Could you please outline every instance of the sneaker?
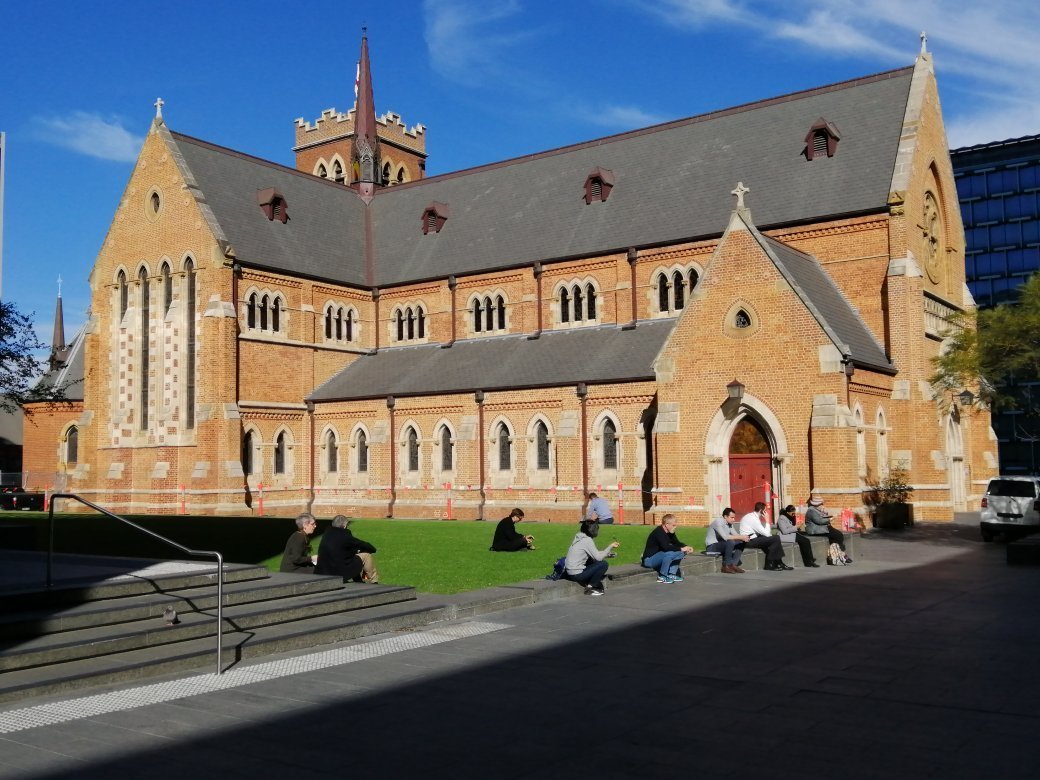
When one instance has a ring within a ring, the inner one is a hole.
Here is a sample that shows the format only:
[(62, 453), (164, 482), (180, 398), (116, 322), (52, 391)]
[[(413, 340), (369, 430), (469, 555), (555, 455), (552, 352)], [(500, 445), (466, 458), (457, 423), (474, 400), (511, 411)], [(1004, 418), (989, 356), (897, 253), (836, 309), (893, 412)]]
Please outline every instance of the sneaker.
[(657, 582), (661, 584), (672, 584), (675, 579), (668, 575), (659, 575), (657, 578)]
[(587, 591), (587, 595), (596, 596), (604, 596), (605, 594), (604, 589), (598, 589), (592, 588)]
[(684, 577), (680, 574), (677, 574), (673, 575), (669, 575), (673, 583), (674, 582), (682, 582), (684, 581)]

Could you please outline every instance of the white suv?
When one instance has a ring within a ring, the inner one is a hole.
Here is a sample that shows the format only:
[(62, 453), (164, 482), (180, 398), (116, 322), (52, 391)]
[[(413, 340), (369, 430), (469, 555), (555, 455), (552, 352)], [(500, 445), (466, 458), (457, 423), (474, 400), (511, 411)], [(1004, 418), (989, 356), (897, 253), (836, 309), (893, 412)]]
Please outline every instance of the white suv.
[(1040, 478), (1025, 476), (1001, 476), (991, 480), (981, 502), (981, 518), (980, 529), (983, 540), (989, 542), (995, 534), (1002, 532), (1009, 536), (1014, 535), (1019, 536), (1040, 531)]

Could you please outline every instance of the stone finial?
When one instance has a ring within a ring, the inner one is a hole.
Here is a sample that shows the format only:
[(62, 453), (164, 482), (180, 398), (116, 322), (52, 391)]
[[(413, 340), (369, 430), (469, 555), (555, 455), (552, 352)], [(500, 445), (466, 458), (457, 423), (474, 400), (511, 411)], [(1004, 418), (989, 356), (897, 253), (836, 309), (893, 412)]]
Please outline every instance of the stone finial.
[(927, 35), (925, 31), (922, 31), (919, 36), (921, 41), (920, 54), (925, 56), (927, 53)]
[(58, 296), (60, 299), (61, 295), (61, 287), (63, 280), (61, 276), (59, 275), (57, 279), (58, 291)]
[(153, 105), (155, 106), (156, 110), (155, 120), (159, 121), (163, 121), (162, 110), (162, 106), (165, 104), (161, 97), (158, 97), (156, 101)]

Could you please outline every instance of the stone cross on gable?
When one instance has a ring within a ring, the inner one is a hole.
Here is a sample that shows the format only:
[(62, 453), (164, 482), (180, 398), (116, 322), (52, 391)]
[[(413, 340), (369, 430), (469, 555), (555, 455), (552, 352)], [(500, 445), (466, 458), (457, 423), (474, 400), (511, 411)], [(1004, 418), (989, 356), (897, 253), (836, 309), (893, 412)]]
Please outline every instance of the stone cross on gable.
[(927, 49), (926, 45), (927, 43), (927, 35), (925, 31), (922, 31), (920, 34), (921, 45), (920, 54), (927, 54)]
[(735, 195), (737, 199), (736, 209), (742, 211), (746, 209), (743, 196), (751, 190), (741, 183), (739, 181), (735, 189), (731, 191), (731, 194)]
[(155, 106), (156, 110), (156, 119), (162, 119), (162, 107), (164, 104), (164, 102), (160, 96), (153, 105)]

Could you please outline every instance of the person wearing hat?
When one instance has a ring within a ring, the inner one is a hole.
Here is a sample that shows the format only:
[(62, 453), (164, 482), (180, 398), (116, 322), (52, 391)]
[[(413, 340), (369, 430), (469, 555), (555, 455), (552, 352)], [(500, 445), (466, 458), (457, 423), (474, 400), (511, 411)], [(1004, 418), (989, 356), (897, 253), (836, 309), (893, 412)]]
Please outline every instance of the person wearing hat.
[(815, 561), (810, 537), (799, 529), (797, 525), (796, 508), (792, 505), (788, 505), (780, 512), (776, 522), (778, 535), (783, 543), (798, 543), (804, 567), (820, 567)]
[[(827, 536), (829, 544), (837, 543), (842, 551), (846, 552), (844, 542), (844, 534), (830, 524), (831, 516), (823, 506), (824, 502), (822, 498), (815, 494), (809, 499), (805, 519), (805, 532), (810, 536)], [(846, 554), (849, 564), (853, 561)]]

